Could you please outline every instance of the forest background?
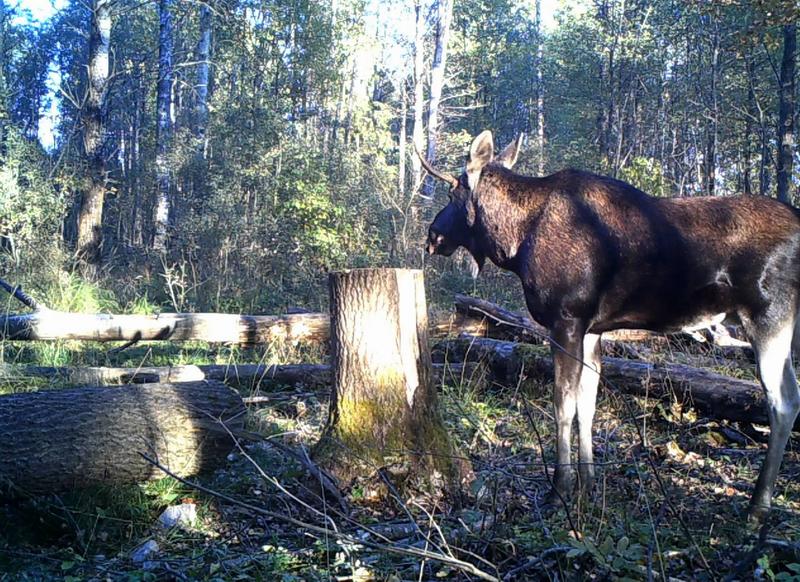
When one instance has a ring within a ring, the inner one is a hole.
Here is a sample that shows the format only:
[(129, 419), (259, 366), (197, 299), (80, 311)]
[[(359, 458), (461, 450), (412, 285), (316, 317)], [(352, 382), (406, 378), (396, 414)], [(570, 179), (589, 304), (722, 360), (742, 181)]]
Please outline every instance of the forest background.
[(541, 0), (216, 0), (201, 1), (59, 0), (41, 15), (42, 1), (1, 1), (0, 14), (0, 271), (52, 306), (77, 310), (282, 312), (291, 306), (321, 311), (327, 305), (326, 274), (331, 269), (375, 265), (426, 268), (435, 301), (479, 284), (481, 293), (494, 299), (519, 296), (513, 281), (495, 269), (473, 284), (468, 258), (423, 260), (425, 228), (446, 197), (422, 172), (414, 147), (448, 172), (460, 169), (471, 137), (487, 127), (501, 146), (524, 132), (525, 147), (517, 170), (537, 176), (570, 166), (619, 177), (656, 196), (754, 194), (798, 201), (796, 23), (800, 9), (792, 0), (737, 1)]

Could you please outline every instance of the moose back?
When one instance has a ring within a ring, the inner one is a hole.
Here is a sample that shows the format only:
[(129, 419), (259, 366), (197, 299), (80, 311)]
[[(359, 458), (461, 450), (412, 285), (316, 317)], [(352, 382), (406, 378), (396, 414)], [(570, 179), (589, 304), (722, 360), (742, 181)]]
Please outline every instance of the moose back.
[(665, 332), (700, 328), (727, 318), (740, 322), (752, 343), (766, 399), (771, 428), (768, 449), (751, 501), (750, 515), (760, 519), (768, 511), (785, 447), (800, 406), (800, 396), (791, 358), (792, 350), (800, 348), (798, 321), (800, 286), (800, 214), (789, 206), (763, 196), (654, 198), (619, 180), (569, 169), (546, 177), (526, 177), (511, 171), (520, 150), (520, 138), (495, 157), (492, 135), (487, 130), (474, 139), (464, 171), (458, 178), (436, 170), (423, 159), (427, 171), (450, 185), (450, 203), (440, 211), (429, 228), (427, 252), (448, 256), (461, 246), (471, 254), (480, 269), (487, 259), (519, 276), (531, 316), (550, 330), (555, 366), (554, 404), (557, 428), (557, 461), (552, 495), (569, 496), (576, 480), (570, 451), (573, 419), (578, 418), (578, 485), (587, 491), (593, 483), (592, 426), (600, 367), (600, 337), (603, 332), (623, 328), (639, 328)]

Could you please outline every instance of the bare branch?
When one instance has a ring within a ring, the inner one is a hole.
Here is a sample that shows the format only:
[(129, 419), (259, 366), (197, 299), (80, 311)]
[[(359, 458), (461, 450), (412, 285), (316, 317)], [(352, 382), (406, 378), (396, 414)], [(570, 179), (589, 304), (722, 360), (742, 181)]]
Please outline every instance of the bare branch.
[(9, 283), (0, 278), (0, 286), (6, 291), (26, 306), (36, 311), (47, 310), (46, 306), (42, 305), (24, 292), (20, 286), (16, 286), (12, 287)]

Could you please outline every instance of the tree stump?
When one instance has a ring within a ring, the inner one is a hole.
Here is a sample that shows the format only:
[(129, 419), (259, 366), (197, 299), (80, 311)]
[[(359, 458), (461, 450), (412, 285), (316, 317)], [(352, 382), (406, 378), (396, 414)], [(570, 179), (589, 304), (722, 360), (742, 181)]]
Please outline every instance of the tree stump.
[(427, 312), (422, 271), (399, 269), (357, 269), (330, 274), (331, 344), (333, 387), (328, 424), (315, 452), (316, 459), (347, 487), (357, 478), (374, 475), (378, 468), (390, 467), (398, 486), (412, 485), (455, 492), (461, 474), (468, 469), (454, 462), (452, 444), (437, 409), (437, 396), (432, 381), (432, 366), (428, 340)]
[(235, 444), (221, 423), (233, 432), (240, 431), (244, 423), (244, 406), (237, 392), (215, 380), (172, 384), (144, 384), (119, 387), (66, 389), (14, 394), (0, 397), (0, 491), (7, 495), (19, 491), (31, 494), (54, 493), (88, 486), (130, 484), (163, 477), (164, 473), (145, 460), (140, 453), (147, 455), (180, 476), (185, 477), (219, 467)]

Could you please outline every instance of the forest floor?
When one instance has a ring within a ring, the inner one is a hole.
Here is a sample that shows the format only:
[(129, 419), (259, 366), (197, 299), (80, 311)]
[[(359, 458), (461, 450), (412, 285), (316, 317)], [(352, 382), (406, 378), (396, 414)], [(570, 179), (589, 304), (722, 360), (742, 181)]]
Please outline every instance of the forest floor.
[[(793, 435), (785, 459), (768, 525), (759, 529), (749, 525), (744, 514), (766, 447), (766, 430), (697, 418), (691, 408), (622, 395), (601, 387), (594, 437), (598, 482), (592, 496), (545, 515), (538, 500), (548, 488), (554, 450), (551, 385), (527, 378), (511, 388), (492, 385), (481, 373), (440, 386), (442, 413), (462, 455), (470, 460), (476, 475), (459, 510), (421, 493), (400, 499), (368, 480), (346, 491), (347, 515), (331, 500), (319, 495), (304, 467), (285, 451), (313, 447), (327, 418), (328, 392), (295, 387), (271, 393), (270, 405), (250, 408), (248, 427), (267, 438), (231, 454), (229, 466), (200, 481), (204, 492), (168, 478), (148, 485), (0, 503), (0, 580), (476, 580), (480, 579), (519, 580), (800, 580), (800, 435)], [(3, 346), (4, 362), (42, 361), (44, 348), (50, 365), (66, 360), (72, 365), (157, 365), (161, 363), (227, 363), (321, 359), (317, 352), (264, 353), (190, 345), (178, 349), (143, 344), (109, 360), (104, 347), (56, 343), (34, 349), (32, 344), (21, 349)], [(194, 525), (164, 531), (155, 524), (161, 511), (183, 500), (198, 506)], [(719, 363), (714, 370), (754, 378), (752, 367)], [(663, 354), (654, 349), (648, 357), (681, 359), (682, 353)], [(329, 530), (327, 534), (298, 526), (298, 521)], [(148, 556), (136, 555), (145, 543), (153, 550)]]

